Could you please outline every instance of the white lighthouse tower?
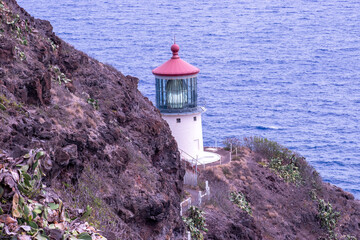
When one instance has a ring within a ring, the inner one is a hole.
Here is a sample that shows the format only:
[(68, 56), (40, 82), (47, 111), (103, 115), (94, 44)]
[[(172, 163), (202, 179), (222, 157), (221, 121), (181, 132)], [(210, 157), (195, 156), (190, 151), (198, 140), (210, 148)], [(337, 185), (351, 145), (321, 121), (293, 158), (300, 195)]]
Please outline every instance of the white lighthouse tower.
[(178, 45), (175, 43), (170, 47), (173, 55), (170, 60), (167, 61), (152, 71), (155, 76), (156, 84), (156, 105), (163, 117), (167, 122), (178, 145), (182, 158), (189, 160), (197, 159), (204, 155), (201, 114), (205, 111), (205, 107), (199, 107), (197, 101), (197, 75), (200, 70), (192, 65), (186, 62), (179, 57), (178, 53), (180, 49)]

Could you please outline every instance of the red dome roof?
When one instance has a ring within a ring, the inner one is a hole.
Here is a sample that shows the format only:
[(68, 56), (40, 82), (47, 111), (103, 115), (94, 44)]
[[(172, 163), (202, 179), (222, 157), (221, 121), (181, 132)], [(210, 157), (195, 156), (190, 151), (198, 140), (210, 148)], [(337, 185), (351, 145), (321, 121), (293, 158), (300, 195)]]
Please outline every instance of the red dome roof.
[(199, 69), (181, 59), (178, 55), (179, 47), (176, 43), (171, 46), (171, 52), (172, 50), (173, 54), (172, 58), (163, 64), (151, 71), (154, 75), (165, 76), (180, 76), (193, 75), (199, 73)]

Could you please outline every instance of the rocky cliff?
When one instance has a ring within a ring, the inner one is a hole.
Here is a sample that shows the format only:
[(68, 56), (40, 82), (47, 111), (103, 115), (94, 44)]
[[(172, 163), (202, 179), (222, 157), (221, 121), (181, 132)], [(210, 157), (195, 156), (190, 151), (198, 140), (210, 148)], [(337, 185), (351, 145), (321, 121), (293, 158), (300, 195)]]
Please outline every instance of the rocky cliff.
[(14, 158), (22, 157), (32, 149), (41, 148), (50, 154), (45, 180), (48, 184), (65, 198), (66, 204), (74, 208), (84, 208), (89, 204), (94, 210), (88, 220), (104, 231), (104, 235), (112, 239), (182, 239), (184, 226), (179, 215), (179, 206), (184, 171), (181, 167), (176, 144), (167, 125), (162, 119), (157, 109), (137, 90), (138, 78), (124, 75), (112, 67), (99, 62), (82, 52), (78, 51), (55, 35), (49, 22), (33, 18), (13, 0), (0, 0), (0, 151)]
[(233, 161), (226, 165), (210, 167), (203, 171), (200, 183), (208, 180), (211, 188), (211, 198), (203, 208), (205, 214), (208, 231), (205, 235), (205, 239), (242, 239), (289, 240), (305, 239), (310, 240), (326, 240), (330, 239), (347, 240), (353, 240), (360, 239), (360, 201), (355, 199), (353, 195), (329, 183), (324, 183), (319, 175), (306, 161), (304, 157), (272, 141), (256, 137), (254, 138), (247, 138), (243, 141), (231, 140), (233, 149), (238, 148), (237, 155), (233, 151)]

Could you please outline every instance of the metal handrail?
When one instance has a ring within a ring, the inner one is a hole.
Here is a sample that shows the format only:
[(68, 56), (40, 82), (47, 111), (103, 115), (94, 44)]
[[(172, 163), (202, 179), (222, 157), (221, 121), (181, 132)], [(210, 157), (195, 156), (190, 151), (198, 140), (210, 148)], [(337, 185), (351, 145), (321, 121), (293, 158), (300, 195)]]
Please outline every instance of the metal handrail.
[(192, 159), (195, 160), (197, 160), (197, 158), (195, 158), (183, 150), (179, 148), (179, 151), (182, 153), (184, 153)]
[(198, 162), (198, 158), (195, 158), (183, 150), (179, 148), (178, 148), (180, 152), (180, 153), (184, 153), (191, 158), (193, 162), (195, 162), (194, 166), (195, 164), (195, 171), (197, 175), (198, 169), (197, 170)]

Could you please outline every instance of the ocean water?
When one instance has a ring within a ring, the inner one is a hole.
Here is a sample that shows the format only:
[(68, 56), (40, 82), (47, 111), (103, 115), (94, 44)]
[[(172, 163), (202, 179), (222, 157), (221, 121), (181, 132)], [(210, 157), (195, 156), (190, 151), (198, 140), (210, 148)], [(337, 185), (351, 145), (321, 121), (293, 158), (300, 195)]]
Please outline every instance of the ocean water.
[(198, 81), (199, 102), (208, 109), (203, 118), (204, 145), (212, 145), (228, 137), (238, 137), (258, 135), (272, 139), (302, 154), (320, 173), (324, 180), (351, 192), (360, 200), (360, 4), (359, 0), (301, 0), (297, 1), (283, 0), (266, 1), (262, 0), (226, 0), (222, 1), (198, 0), (171, 1), (161, 0), (154, 1), (136, 0), (132, 1), (116, 0), (18, 0), (19, 4), (35, 17), (51, 21), (56, 34), (80, 50), (101, 61), (112, 65), (126, 75), (133, 75), (140, 79), (139, 88), (144, 95), (154, 100), (154, 77), (150, 71), (171, 57), (170, 47), (175, 36), (180, 48), (179, 56), (201, 69)]

